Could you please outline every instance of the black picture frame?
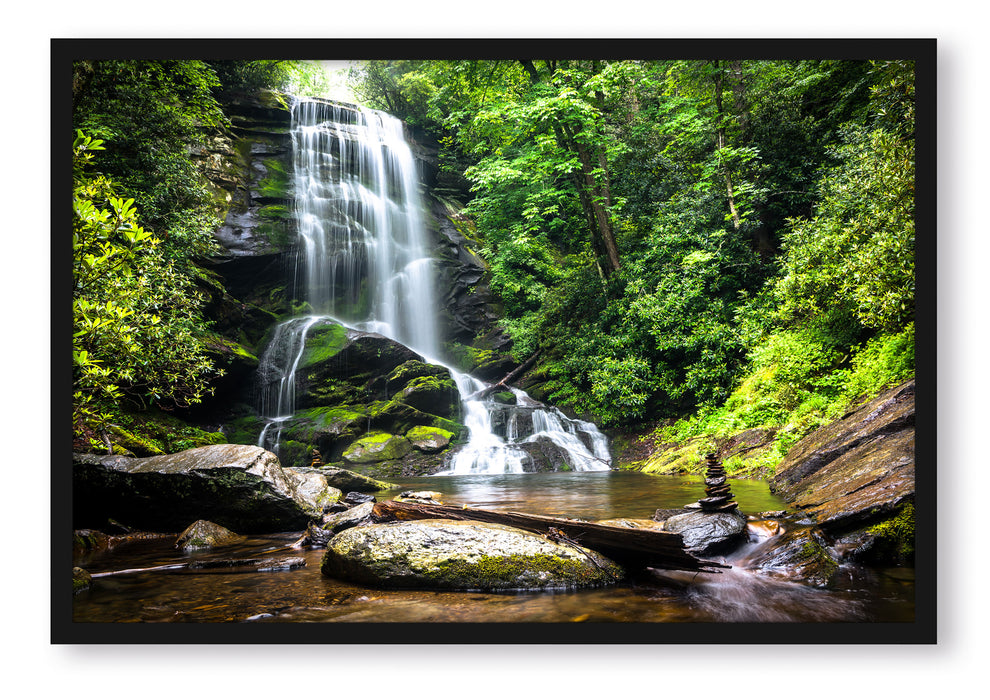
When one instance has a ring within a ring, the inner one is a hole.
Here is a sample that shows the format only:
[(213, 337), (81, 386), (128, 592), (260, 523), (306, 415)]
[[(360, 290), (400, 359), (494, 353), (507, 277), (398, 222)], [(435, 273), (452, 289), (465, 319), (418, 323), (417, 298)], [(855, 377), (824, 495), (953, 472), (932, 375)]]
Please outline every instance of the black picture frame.
[[(52, 490), (51, 641), (55, 644), (265, 644), (334, 643), (334, 639), (373, 644), (389, 639), (418, 644), (575, 644), (721, 644), (780, 640), (790, 644), (936, 644), (936, 224), (936, 39), (879, 39), (469, 39), (90, 39), (56, 38), (51, 40), (51, 214), (52, 218), (51, 475)], [(915, 621), (911, 623), (601, 623), (580, 625), (499, 623), (349, 623), (264, 625), (238, 624), (85, 624), (72, 622), (71, 551), (71, 353), (71, 264), (65, 231), (70, 229), (71, 154), (71, 65), (74, 60), (104, 58), (155, 59), (268, 58), (338, 60), (436, 58), (515, 58), (523, 56), (572, 58), (785, 59), (816, 58), (914, 60), (916, 68), (916, 231), (917, 308), (916, 575)], [(328, 625), (338, 633), (342, 624), (347, 628), (344, 634), (327, 634)]]

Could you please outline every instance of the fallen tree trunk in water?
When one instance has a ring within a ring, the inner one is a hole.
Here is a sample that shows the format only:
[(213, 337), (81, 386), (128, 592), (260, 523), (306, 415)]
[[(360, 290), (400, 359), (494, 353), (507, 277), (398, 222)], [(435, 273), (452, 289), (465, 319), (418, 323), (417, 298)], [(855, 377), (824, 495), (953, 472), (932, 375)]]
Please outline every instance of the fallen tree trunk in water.
[(628, 570), (648, 568), (716, 573), (731, 566), (720, 563), (700, 560), (685, 551), (681, 535), (654, 530), (616, 527), (587, 522), (512, 512), (501, 512), (452, 506), (420, 504), (408, 502), (384, 501), (375, 504), (371, 517), (377, 522), (430, 519), (471, 520), (505, 525), (554, 538), (562, 535), (577, 544), (605, 555)]
[(467, 400), (480, 400), (501, 388), (505, 390), (509, 390), (508, 383), (513, 381), (532, 366), (541, 352), (538, 350), (521, 365), (509, 373), (499, 381), (467, 397)]

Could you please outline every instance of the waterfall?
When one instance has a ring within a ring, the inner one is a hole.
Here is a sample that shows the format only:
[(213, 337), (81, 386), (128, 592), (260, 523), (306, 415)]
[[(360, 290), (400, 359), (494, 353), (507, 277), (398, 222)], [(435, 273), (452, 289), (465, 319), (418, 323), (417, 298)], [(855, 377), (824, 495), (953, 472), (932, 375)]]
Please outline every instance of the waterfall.
[[(610, 458), (606, 439), (592, 423), (572, 420), (556, 409), (542, 405), (514, 387), (515, 405), (509, 406), (490, 397), (479, 400), (469, 398), (485, 388), (484, 382), (454, 369), (442, 360), (434, 285), (435, 273), (423, 220), (416, 163), (404, 136), (402, 122), (388, 114), (351, 105), (298, 98), (292, 106), (293, 183), (299, 243), (294, 270), (295, 296), (307, 302), (314, 314), (282, 322), (277, 328), (259, 366), (259, 411), (266, 421), (257, 444), (277, 452), (283, 423), (295, 412), (295, 372), (304, 351), (307, 333), (319, 320), (332, 320), (360, 330), (379, 333), (411, 348), (430, 362), (448, 367), (461, 396), (463, 420), (469, 431), (469, 441), (450, 458), (446, 474), (523, 472), (532, 459), (527, 450), (549, 442), (559, 449), (569, 468), (580, 471), (609, 469)], [(492, 420), (498, 415), (503, 429), (496, 429)], [(533, 429), (521, 428), (523, 421)]]

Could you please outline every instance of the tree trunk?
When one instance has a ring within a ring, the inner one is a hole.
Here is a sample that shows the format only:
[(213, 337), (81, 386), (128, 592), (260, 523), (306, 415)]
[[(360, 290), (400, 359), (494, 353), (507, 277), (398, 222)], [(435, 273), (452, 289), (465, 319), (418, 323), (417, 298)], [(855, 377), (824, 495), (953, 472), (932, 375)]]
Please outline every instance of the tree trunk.
[[(608, 209), (611, 205), (610, 188), (607, 173), (607, 163), (603, 152), (593, 154), (586, 144), (580, 143), (574, 134), (564, 125), (553, 124), (552, 128), (558, 145), (562, 148), (576, 154), (580, 163), (580, 171), (572, 174), (572, 179), (578, 191), (581, 204), (587, 219), (593, 247), (598, 257), (604, 261), (604, 267), (599, 262), (599, 268), (606, 280), (619, 270), (621, 262)], [(540, 75), (532, 61), (523, 58), (520, 62), (529, 75), (533, 85), (541, 81)], [(596, 162), (603, 174), (601, 182), (595, 174)]]
[[(716, 111), (716, 145), (720, 151), (725, 148), (727, 142), (724, 125), (724, 115), (722, 93), (723, 85), (723, 74), (720, 64), (716, 61), (715, 87), (714, 92)], [(741, 218), (735, 203), (733, 183), (730, 171), (720, 153), (719, 160), (727, 190), (728, 205), (735, 230), (738, 231), (741, 227)]]

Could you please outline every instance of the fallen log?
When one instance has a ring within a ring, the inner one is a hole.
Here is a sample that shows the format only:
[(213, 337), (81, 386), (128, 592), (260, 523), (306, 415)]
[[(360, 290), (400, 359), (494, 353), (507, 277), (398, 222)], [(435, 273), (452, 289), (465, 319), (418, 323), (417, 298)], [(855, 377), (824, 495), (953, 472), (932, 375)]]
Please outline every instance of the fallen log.
[(716, 573), (731, 566), (721, 563), (699, 560), (685, 550), (681, 534), (644, 529), (616, 527), (581, 521), (512, 512), (499, 512), (459, 506), (431, 505), (406, 502), (384, 501), (375, 504), (371, 518), (376, 522), (430, 519), (471, 520), (504, 525), (551, 537), (555, 529), (582, 546), (600, 553), (631, 571), (647, 568)]
[(467, 397), (467, 400), (480, 400), (501, 388), (505, 390), (509, 389), (508, 383), (513, 381), (532, 366), (541, 352), (538, 350), (522, 364), (509, 373), (499, 381), (484, 388)]

